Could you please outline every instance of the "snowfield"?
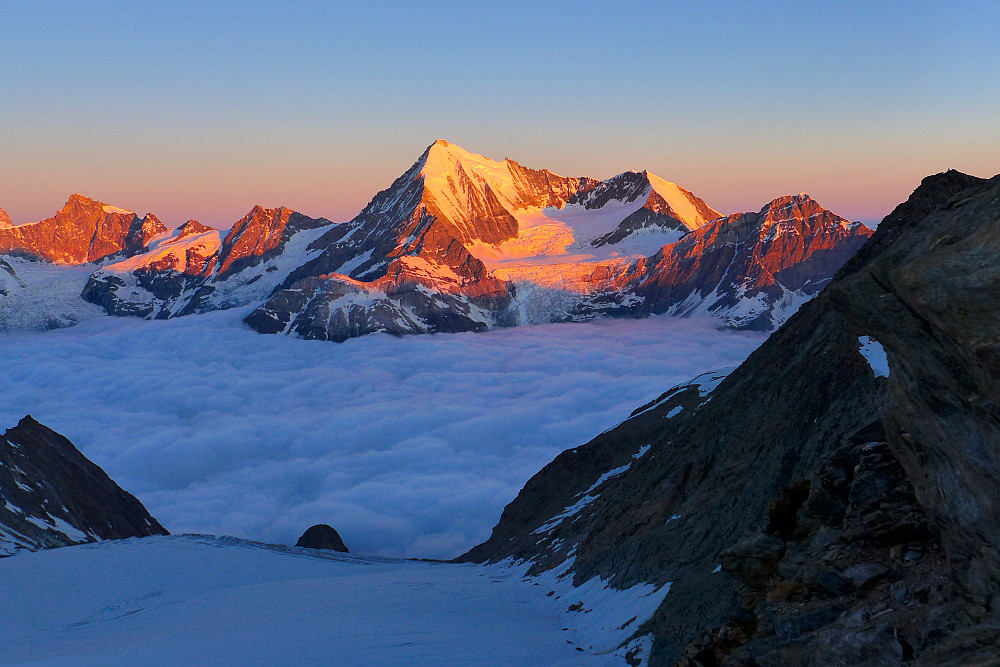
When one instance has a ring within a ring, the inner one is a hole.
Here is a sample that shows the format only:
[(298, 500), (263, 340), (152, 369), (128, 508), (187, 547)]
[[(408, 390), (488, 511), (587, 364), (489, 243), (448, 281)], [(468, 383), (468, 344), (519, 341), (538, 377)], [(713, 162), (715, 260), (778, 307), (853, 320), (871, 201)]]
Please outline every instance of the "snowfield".
[(352, 552), (397, 557), (451, 558), (487, 538), (505, 506), (529, 478), (563, 450), (586, 442), (668, 388), (711, 369), (736, 366), (763, 340), (765, 335), (716, 330), (714, 320), (659, 318), (521, 327), (491, 332), (394, 337), (377, 334), (339, 344), (256, 334), (240, 323), (246, 308), (161, 321), (106, 317), (84, 319), (76, 326), (49, 332), (0, 332), (0, 377), (4, 377), (4, 400), (0, 406), (0, 428), (8, 428), (27, 413), (66, 436), (124, 488), (136, 495), (169, 531), (232, 535), (266, 542), (292, 544), (309, 525), (327, 522), (338, 530)]
[[(516, 569), (357, 557), (329, 552), (313, 552), (195, 536), (146, 538), (71, 547), (0, 559), (0, 578), (4, 583), (4, 604), (0, 606), (0, 664), (91, 665), (267, 664), (380, 666), (385, 665), (622, 665), (625, 651), (648, 652), (648, 639), (618, 650), (608, 650), (606, 642), (619, 643), (591, 617), (566, 611), (566, 598), (546, 595), (558, 581), (521, 579)], [(652, 608), (663, 597), (643, 593)], [(594, 594), (613, 611), (607, 592)]]

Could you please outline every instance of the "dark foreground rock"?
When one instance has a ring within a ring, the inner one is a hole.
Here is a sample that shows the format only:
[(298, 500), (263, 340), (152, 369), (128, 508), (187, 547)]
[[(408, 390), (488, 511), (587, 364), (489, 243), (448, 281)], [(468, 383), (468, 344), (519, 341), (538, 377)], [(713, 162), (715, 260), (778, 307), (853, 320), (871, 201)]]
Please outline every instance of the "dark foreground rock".
[(0, 555), (9, 555), (21, 550), (35, 550), (103, 540), (168, 534), (135, 497), (123, 490), (98, 467), (77, 450), (68, 439), (26, 416), (13, 428), (7, 430), (0, 439)]
[(306, 530), (298, 540), (295, 546), (299, 547), (315, 549), (324, 549), (347, 553), (349, 550), (336, 530), (327, 524), (317, 524)]
[[(489, 540), (462, 557), (471, 561), (531, 560), (533, 573), (548, 570), (574, 557), (571, 573), (577, 585), (598, 576), (621, 590), (640, 583), (673, 584), (657, 611), (633, 636), (653, 635), (652, 665), (889, 664), (997, 664), (1000, 660), (1000, 526), (1000, 338), (1000, 182), (949, 172), (927, 178), (908, 200), (886, 218), (856, 257), (843, 266), (829, 287), (795, 315), (713, 391), (679, 386), (588, 444), (563, 453), (528, 482), (504, 513)], [(889, 377), (882, 377), (861, 352), (861, 338), (871, 337), (888, 354)]]

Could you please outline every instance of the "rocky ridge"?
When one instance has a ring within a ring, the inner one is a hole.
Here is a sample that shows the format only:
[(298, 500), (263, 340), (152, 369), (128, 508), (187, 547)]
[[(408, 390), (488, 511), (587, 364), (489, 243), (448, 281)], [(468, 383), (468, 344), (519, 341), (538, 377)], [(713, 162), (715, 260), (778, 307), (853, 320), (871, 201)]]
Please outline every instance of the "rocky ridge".
[[(84, 299), (101, 306), (109, 314), (138, 316), (150, 319), (163, 319), (250, 304), (264, 299), (290, 271), (307, 257), (302, 248), (311, 233), (332, 224), (328, 220), (311, 218), (286, 208), (270, 209), (256, 206), (226, 234), (192, 220), (158, 237), (141, 253), (120, 261), (104, 264), (91, 277), (81, 294)], [(291, 242), (302, 231), (302, 236)]]
[(36, 550), (104, 540), (168, 534), (135, 497), (121, 489), (100, 468), (85, 457), (64, 437), (26, 415), (14, 428), (6, 430), (0, 439), (0, 556), (11, 555), (23, 550)]
[[(1000, 177), (987, 182), (950, 171), (929, 178), (880, 225), (870, 241), (840, 271), (826, 290), (799, 310), (739, 367), (713, 388), (705, 381), (675, 388), (586, 445), (564, 452), (529, 481), (507, 508), (489, 540), (462, 557), (475, 562), (512, 560), (530, 563), (529, 575), (563, 568), (578, 586), (597, 577), (619, 590), (643, 583), (671, 587), (654, 615), (636, 628), (632, 638), (653, 635), (652, 664), (718, 665), (903, 663), (960, 664), (996, 661), (999, 587), (994, 544), (1000, 535), (990, 477), (997, 476), (996, 397), (992, 371), (996, 307), (982, 295), (997, 293), (993, 229), (1000, 218)], [(887, 354), (889, 375), (867, 357), (881, 344)]]
[(0, 253), (10, 254), (57, 263), (74, 264), (99, 261), (118, 254), (132, 254), (142, 249), (151, 238), (166, 231), (166, 227), (151, 213), (141, 218), (130, 211), (102, 203), (74, 193), (63, 208), (52, 217), (38, 222), (15, 226), (0, 225)]

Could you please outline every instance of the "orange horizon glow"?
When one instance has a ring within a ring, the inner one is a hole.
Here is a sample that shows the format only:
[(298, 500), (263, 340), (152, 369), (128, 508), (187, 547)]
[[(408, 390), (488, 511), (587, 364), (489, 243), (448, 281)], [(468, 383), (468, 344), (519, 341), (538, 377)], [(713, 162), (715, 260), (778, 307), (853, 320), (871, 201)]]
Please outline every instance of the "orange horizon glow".
[[(320, 163), (257, 174), (217, 168), (228, 177), (208, 180), (204, 174), (177, 172), (143, 182), (140, 174), (107, 170), (97, 173), (82, 173), (63, 165), (50, 168), (38, 163), (37, 180), (21, 171), (16, 179), (4, 173), (0, 205), (17, 225), (52, 217), (73, 192), (139, 213), (152, 212), (169, 227), (176, 227), (190, 219), (221, 229), (229, 228), (257, 204), (272, 209), (283, 205), (310, 216), (339, 222), (353, 218), (378, 191), (386, 188), (418, 158), (424, 147), (416, 146), (408, 159), (399, 149), (395, 157), (345, 153), (342, 162), (332, 158)], [(602, 180), (626, 170), (646, 170), (690, 190), (722, 214), (756, 211), (779, 196), (806, 192), (826, 208), (851, 220), (878, 221), (908, 196), (925, 176), (952, 168), (984, 178), (994, 175), (986, 171), (996, 159), (983, 155), (961, 160), (954, 156), (898, 159), (902, 166), (893, 168), (890, 156), (869, 156), (844, 170), (829, 160), (783, 158), (775, 163), (753, 164), (750, 156), (727, 172), (704, 159), (678, 166), (630, 163), (626, 157), (607, 161), (613, 163), (598, 170), (595, 160), (572, 154), (553, 156), (549, 163), (523, 158), (517, 154), (490, 154), (476, 147), (460, 144), (464, 148), (498, 160), (508, 156), (529, 168), (546, 169), (567, 176), (588, 176)]]

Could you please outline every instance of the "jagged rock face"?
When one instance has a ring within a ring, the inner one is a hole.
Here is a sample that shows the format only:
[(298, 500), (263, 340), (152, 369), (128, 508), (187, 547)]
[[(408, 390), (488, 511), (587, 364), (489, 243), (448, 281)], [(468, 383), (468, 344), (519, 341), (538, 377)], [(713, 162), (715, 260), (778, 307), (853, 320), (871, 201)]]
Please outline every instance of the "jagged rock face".
[(298, 547), (314, 549), (325, 549), (349, 554), (349, 550), (336, 530), (327, 524), (317, 524), (306, 530), (298, 540), (295, 546)]
[(487, 244), (497, 244), (517, 236), (518, 224), (513, 212), (528, 208), (561, 207), (578, 191), (597, 185), (593, 179), (561, 177), (546, 170), (528, 169), (509, 159), (501, 163), (471, 154), (443, 140), (439, 140), (430, 146), (415, 166), (419, 166), (418, 176), (422, 181), (423, 190), (421, 203), (436, 218), (453, 226), (459, 242), (466, 243), (479, 240)]
[(280, 253), (282, 248), (295, 233), (329, 224), (327, 220), (310, 218), (284, 207), (273, 209), (265, 209), (256, 205), (248, 214), (234, 225), (223, 242), (219, 259), (219, 277), (224, 278), (243, 269), (269, 259)]
[(994, 546), (1000, 536), (1000, 497), (994, 488), (1000, 473), (1000, 351), (997, 334), (1000, 329), (1000, 234), (1000, 177), (979, 183), (959, 174), (948, 174), (937, 187), (969, 185), (945, 206), (908, 225), (900, 225), (880, 256), (870, 259), (831, 293), (856, 327), (883, 345), (891, 368), (885, 421), (888, 437), (909, 477), (914, 480), (918, 499), (929, 510), (962, 583), (976, 606), (969, 611), (982, 626), (1000, 627), (1000, 555)]
[(265, 299), (288, 274), (307, 257), (303, 247), (312, 237), (292, 239), (301, 233), (305, 237), (333, 224), (324, 219), (313, 219), (285, 208), (267, 209), (256, 206), (233, 227), (223, 240), (220, 231), (191, 220), (168, 234), (160, 235), (142, 254), (103, 266), (92, 275), (82, 293), (83, 299), (101, 306), (108, 314), (137, 316), (149, 319), (161, 319), (244, 305)]
[(143, 247), (143, 242), (165, 230), (155, 217), (140, 218), (131, 212), (74, 194), (54, 217), (37, 222), (13, 227), (0, 227), (0, 253), (9, 253), (49, 261), (70, 264), (98, 261), (126, 250), (134, 252)]
[(679, 314), (705, 312), (721, 315), (738, 328), (768, 330), (779, 324), (805, 300), (823, 289), (837, 270), (863, 245), (872, 232), (860, 223), (853, 223), (828, 211), (806, 195), (775, 199), (758, 212), (730, 216), (701, 227), (652, 258), (633, 292), (643, 298), (643, 308), (650, 312)]
[(98, 467), (81, 454), (70, 441), (27, 416), (0, 437), (0, 496), (3, 500), (0, 510), (0, 555), (9, 555), (21, 550), (34, 550), (102, 540), (169, 534), (150, 514), (136, 498), (121, 489)]
[[(892, 662), (920, 654), (935, 664), (997, 659), (998, 572), (993, 544), (1000, 540), (995, 484), (999, 468), (993, 340), (996, 332), (995, 235), (1000, 179), (976, 186), (977, 179), (949, 172), (926, 180), (909, 200), (886, 218), (855, 261), (844, 267), (827, 290), (805, 305), (712, 392), (680, 386), (586, 445), (563, 453), (533, 478), (506, 509), (490, 540), (463, 556), (468, 560), (531, 559), (533, 572), (548, 570), (574, 556), (571, 573), (578, 584), (598, 575), (622, 589), (641, 582), (673, 584), (653, 618), (635, 632), (655, 634), (652, 664), (717, 664), (718, 650), (732, 655), (732, 664), (824, 663), (825, 654), (847, 656), (868, 648)], [(816, 615), (808, 617), (746, 599), (747, 586), (777, 603), (806, 589), (817, 596)], [(885, 381), (860, 352), (859, 336), (872, 336), (885, 346), (892, 372)], [(884, 608), (886, 618), (915, 618), (925, 626), (887, 639), (876, 616)], [(909, 549), (929, 556), (930, 569), (915, 576), (901, 571)], [(865, 472), (866, 441), (883, 441), (870, 473)], [(832, 558), (807, 573), (801, 567), (827, 550)], [(893, 602), (878, 606), (886, 594), (902, 596), (906, 609)], [(866, 425), (884, 422), (884, 434), (872, 436)], [(745, 645), (752, 658), (740, 663), (736, 649)], [(947, 553), (949, 567), (935, 546), (936, 534)], [(906, 478), (892, 472), (897, 459)]]
[(13, 226), (13, 223), (10, 218), (8, 214), (2, 209), (0, 209), (0, 229), (8, 228)]
[(754, 665), (900, 664), (924, 653), (936, 641), (934, 611), (946, 605), (954, 592), (940, 542), (930, 529), (925, 511), (915, 498), (914, 489), (889, 447), (878, 421), (843, 448), (822, 460), (815, 474), (781, 489), (768, 505), (767, 530), (731, 546), (720, 555), (720, 568), (739, 582), (739, 593), (745, 612), (688, 646), (678, 664), (685, 667), (715, 664)]
[(127, 257), (131, 257), (146, 250), (154, 238), (170, 230), (152, 213), (148, 213), (142, 219), (136, 217), (133, 221), (122, 249), (123, 254)]

